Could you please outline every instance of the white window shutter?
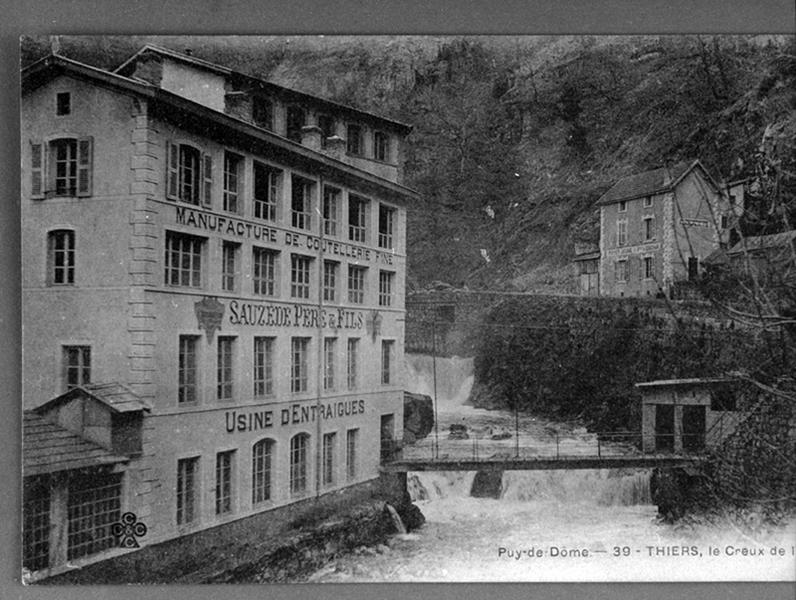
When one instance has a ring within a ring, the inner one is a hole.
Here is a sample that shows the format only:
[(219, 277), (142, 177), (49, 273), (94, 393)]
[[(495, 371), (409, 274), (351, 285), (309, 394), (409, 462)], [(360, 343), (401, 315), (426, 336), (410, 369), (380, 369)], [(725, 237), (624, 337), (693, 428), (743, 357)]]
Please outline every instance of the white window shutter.
[(44, 145), (39, 142), (31, 142), (31, 154), (30, 158), (31, 166), (31, 198), (36, 199), (43, 199), (45, 196), (44, 181)]
[(202, 170), (202, 204), (209, 207), (212, 206), (212, 156), (208, 154), (203, 154)]
[(178, 200), (179, 166), (179, 145), (167, 141), (166, 146), (166, 198), (173, 200)]
[(79, 138), (77, 143), (78, 149), (78, 162), (77, 195), (79, 197), (92, 196), (92, 173), (93, 151), (93, 140), (91, 137)]

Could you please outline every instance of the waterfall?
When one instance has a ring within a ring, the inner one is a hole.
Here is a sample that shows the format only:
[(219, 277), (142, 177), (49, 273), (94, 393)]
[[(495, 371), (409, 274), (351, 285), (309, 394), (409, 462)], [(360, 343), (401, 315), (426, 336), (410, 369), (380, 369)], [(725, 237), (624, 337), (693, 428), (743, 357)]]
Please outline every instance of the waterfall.
[(407, 530), (399, 514), (395, 508), (390, 504), (386, 504), (386, 507), (399, 534), (406, 534)]
[[(586, 502), (604, 506), (651, 505), (650, 482), (650, 471), (641, 469), (507, 471), (503, 473), (447, 472), (410, 473), (406, 482), (412, 501), (431, 501), (444, 498), (486, 497), (519, 502), (546, 502), (569, 503)], [(465, 405), (473, 384), (473, 359), (458, 357), (437, 357), (436, 362), (436, 385), (438, 406), (440, 440), (444, 441), (448, 435), (447, 427), (452, 423), (461, 423), (464, 415), (471, 430), (486, 429), (514, 430), (514, 415), (504, 411), (489, 411)], [(430, 355), (406, 354), (406, 391), (434, 396), (434, 361)], [(556, 424), (532, 420), (530, 415), (525, 415), (520, 430), (521, 439), (538, 440), (540, 444), (550, 443), (544, 431), (556, 428)], [(595, 442), (592, 435), (570, 435), (565, 438), (568, 452), (576, 453), (580, 450), (591, 453)]]

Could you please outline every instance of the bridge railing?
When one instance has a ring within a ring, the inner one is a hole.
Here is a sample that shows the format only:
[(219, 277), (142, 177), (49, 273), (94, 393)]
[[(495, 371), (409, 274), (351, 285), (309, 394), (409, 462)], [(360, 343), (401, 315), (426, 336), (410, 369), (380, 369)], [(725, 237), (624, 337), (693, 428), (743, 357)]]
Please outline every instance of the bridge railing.
[(387, 464), (405, 459), (417, 459), (437, 461), (465, 460), (470, 461), (546, 459), (605, 458), (622, 456), (671, 455), (684, 456), (705, 454), (705, 433), (660, 433), (649, 436), (645, 440), (643, 434), (625, 431), (576, 434), (571, 432), (555, 431), (537, 438), (521, 432), (519, 438), (513, 433), (508, 437), (497, 439), (475, 435), (459, 435), (453, 438), (439, 439), (429, 436), (413, 444), (404, 444), (400, 441), (390, 440), (382, 442), (381, 453), (381, 464)]

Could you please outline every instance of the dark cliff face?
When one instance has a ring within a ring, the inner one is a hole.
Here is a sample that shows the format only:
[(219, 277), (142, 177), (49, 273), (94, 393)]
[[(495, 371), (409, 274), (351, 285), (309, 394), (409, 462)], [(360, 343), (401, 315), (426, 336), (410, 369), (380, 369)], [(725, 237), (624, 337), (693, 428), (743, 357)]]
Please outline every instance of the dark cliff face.
[[(406, 153), (406, 183), (420, 192), (423, 199), (409, 208), (408, 247), (408, 281), (410, 288), (426, 287), (436, 280), (459, 286), (562, 292), (574, 291), (570, 263), (576, 244), (595, 244), (599, 235), (594, 201), (618, 178), (669, 163), (699, 158), (717, 179), (734, 180), (751, 174), (765, 132), (791, 137), (796, 129), (796, 73), (793, 37), (708, 36), (494, 37), (219, 37), (60, 37), (63, 55), (105, 68), (114, 68), (146, 42), (157, 43), (267, 79), (413, 124)], [(23, 65), (49, 51), (48, 38), (23, 38)]]
[(404, 443), (412, 443), (427, 436), (432, 430), (434, 423), (433, 401), (430, 396), (405, 392), (404, 395)]

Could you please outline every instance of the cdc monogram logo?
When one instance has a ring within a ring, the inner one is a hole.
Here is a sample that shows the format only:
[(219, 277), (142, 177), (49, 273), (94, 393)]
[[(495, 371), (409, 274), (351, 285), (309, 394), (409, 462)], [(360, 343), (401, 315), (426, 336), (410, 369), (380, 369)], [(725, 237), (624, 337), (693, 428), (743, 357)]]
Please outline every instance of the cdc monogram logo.
[(139, 546), (136, 538), (145, 536), (147, 529), (145, 524), (138, 522), (137, 517), (133, 512), (126, 512), (121, 516), (121, 521), (113, 524), (111, 530), (112, 534), (119, 539), (121, 548), (138, 548)]

